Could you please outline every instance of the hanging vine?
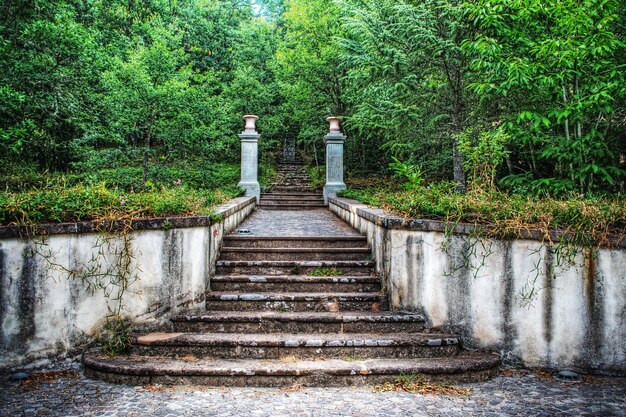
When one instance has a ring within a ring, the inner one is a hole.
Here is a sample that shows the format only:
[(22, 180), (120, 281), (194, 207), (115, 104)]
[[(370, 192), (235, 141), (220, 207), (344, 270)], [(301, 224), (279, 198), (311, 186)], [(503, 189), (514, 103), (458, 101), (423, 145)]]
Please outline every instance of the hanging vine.
[(113, 355), (127, 352), (130, 347), (131, 324), (125, 313), (125, 298), (131, 291), (136, 295), (142, 295), (139, 291), (131, 290), (133, 284), (140, 279), (138, 275), (141, 271), (135, 260), (132, 244), (134, 238), (130, 221), (118, 222), (98, 223), (98, 235), (92, 246), (92, 253), (90, 259), (85, 262), (78, 261), (73, 265), (66, 265), (56, 260), (60, 251), (51, 249), (48, 236), (37, 236), (31, 235), (24, 240), (33, 243), (29, 246), (32, 256), (38, 256), (46, 262), (46, 279), (52, 279), (58, 282), (61, 278), (80, 282), (83, 288), (91, 295), (101, 292), (106, 302), (107, 312), (103, 326), (96, 334), (96, 341), (102, 346), (105, 353)]

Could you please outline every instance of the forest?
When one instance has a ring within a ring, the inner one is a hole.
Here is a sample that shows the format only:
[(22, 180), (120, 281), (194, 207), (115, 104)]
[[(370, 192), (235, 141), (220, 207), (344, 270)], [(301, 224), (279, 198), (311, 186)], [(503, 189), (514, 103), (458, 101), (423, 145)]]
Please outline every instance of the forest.
[(318, 171), (324, 162), (325, 117), (341, 115), (346, 135), (347, 196), (394, 210), (404, 215), (490, 222), (501, 216), (558, 227), (575, 225), (585, 230), (625, 231), (626, 219), (626, 5), (618, 0), (81, 0), (1, 0), (0, 11), (0, 224), (95, 219), (110, 216), (141, 216), (205, 213), (216, 203), (237, 195), (239, 140), (243, 114), (259, 114), (261, 185), (270, 183), (275, 159), (285, 137), (295, 137), (306, 162)]

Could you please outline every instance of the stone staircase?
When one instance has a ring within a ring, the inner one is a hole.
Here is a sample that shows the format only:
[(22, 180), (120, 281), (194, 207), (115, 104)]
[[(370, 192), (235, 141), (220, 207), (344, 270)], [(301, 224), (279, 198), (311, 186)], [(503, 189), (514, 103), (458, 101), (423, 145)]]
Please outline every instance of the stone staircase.
[(206, 384), (216, 386), (336, 386), (374, 384), (392, 380), (400, 374), (417, 374), (429, 379), (458, 382), (484, 380), (496, 372), (501, 358), (493, 354), (464, 352), (457, 335), (429, 331), (425, 317), (409, 312), (391, 312), (379, 278), (375, 275), (371, 249), (366, 239), (329, 212), (313, 193), (302, 191), (306, 179), (301, 165), (282, 165), (280, 181), (271, 193), (263, 195), (258, 210), (238, 228), (248, 233), (226, 235), (206, 297), (206, 310), (170, 316), (171, 326), (160, 333), (134, 334), (130, 356), (112, 358), (102, 354), (85, 354), (84, 359), (86, 375), (114, 382), (139, 385), (156, 384)]
[(297, 159), (293, 162), (279, 164), (277, 179), (272, 185), (271, 193), (262, 193), (258, 208), (268, 210), (306, 210), (325, 207), (324, 202), (323, 195), (311, 190), (309, 185), (310, 179), (301, 161)]
[(489, 354), (470, 354), (462, 351), (459, 338), (452, 334), (426, 332), (426, 320), (419, 314), (390, 312), (379, 279), (374, 275), (367, 242), (363, 236), (259, 237), (231, 235), (226, 237), (206, 301), (206, 311), (171, 316), (172, 328), (167, 332), (134, 335), (131, 356), (112, 358), (98, 354), (86, 355), (84, 361), (88, 375), (112, 381), (133, 384), (199, 384), (241, 386), (282, 386), (294, 384), (334, 386), (376, 383), (389, 380), (402, 373), (421, 374), (443, 380), (463, 381), (484, 379), (493, 374), (500, 358)]

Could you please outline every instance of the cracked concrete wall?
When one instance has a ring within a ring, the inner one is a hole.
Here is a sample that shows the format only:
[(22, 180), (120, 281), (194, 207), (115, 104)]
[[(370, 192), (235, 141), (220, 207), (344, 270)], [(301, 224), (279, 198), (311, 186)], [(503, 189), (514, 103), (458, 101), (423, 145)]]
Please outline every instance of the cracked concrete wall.
[[(88, 290), (81, 280), (68, 278), (68, 270), (83, 270), (94, 267), (93, 273), (108, 271), (116, 258), (113, 254), (124, 246), (123, 237), (111, 235), (102, 246), (102, 235), (90, 234), (63, 234), (46, 237), (44, 246), (39, 238), (25, 240), (14, 238), (0, 239), (0, 369), (64, 354), (73, 354), (90, 339), (103, 323), (111, 308), (117, 305), (115, 300), (105, 297), (102, 289)], [(217, 258), (216, 252), (223, 237), (239, 225), (256, 206), (244, 199), (244, 203), (224, 205), (222, 221), (209, 226), (135, 231), (129, 232), (132, 260), (130, 269), (139, 277), (129, 288), (123, 300), (124, 305), (123, 314), (131, 318), (136, 328), (157, 329), (169, 326), (168, 314), (191, 309), (204, 309), (206, 290), (212, 266)]]
[[(433, 328), (458, 332), (464, 339), (465, 347), (499, 351), (506, 363), (532, 367), (568, 368), (612, 374), (626, 374), (626, 249), (601, 249), (586, 253), (580, 252), (573, 263), (556, 261), (555, 256), (542, 242), (530, 240), (477, 240), (464, 235), (453, 235), (447, 240), (443, 232), (414, 230), (385, 226), (385, 216), (382, 212), (345, 199), (338, 199), (337, 203), (330, 206), (332, 211), (368, 236), (393, 309), (419, 311), (427, 316)], [(535, 293), (527, 300), (524, 296), (534, 289)]]

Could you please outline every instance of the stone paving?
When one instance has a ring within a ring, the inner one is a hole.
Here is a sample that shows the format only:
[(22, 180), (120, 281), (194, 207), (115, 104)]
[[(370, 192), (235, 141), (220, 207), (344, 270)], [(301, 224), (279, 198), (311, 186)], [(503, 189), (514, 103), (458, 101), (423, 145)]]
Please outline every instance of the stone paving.
[(253, 236), (271, 237), (276, 236), (358, 236), (360, 234), (332, 213), (327, 209), (302, 210), (298, 211), (263, 210), (258, 209), (246, 220), (237, 229), (237, 230), (246, 229), (250, 231)]
[(581, 383), (563, 383), (551, 378), (550, 374), (521, 371), (504, 371), (503, 375), (486, 382), (462, 385), (472, 391), (466, 396), (417, 395), (404, 392), (391, 392), (377, 393), (371, 388), (344, 388), (270, 389), (246, 388), (174, 387), (151, 386), (145, 387), (118, 386), (84, 378), (79, 372), (74, 376), (58, 378), (42, 382), (37, 385), (10, 383), (4, 375), (0, 381), (0, 415), (5, 416), (177, 416), (427, 416), (626, 416), (626, 378), (587, 377)]

